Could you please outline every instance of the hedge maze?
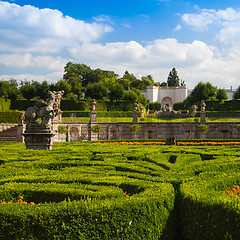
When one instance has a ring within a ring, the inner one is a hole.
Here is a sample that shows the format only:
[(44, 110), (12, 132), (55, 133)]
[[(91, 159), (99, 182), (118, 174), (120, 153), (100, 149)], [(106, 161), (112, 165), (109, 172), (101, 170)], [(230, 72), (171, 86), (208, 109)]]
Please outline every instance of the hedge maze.
[(181, 235), (183, 239), (198, 240), (203, 240), (239, 239), (240, 219), (240, 202), (238, 188), (240, 181), (240, 157), (239, 146), (177, 146), (155, 145), (118, 145), (88, 142), (71, 142), (67, 143), (54, 143), (52, 151), (26, 150), (24, 144), (8, 143), (0, 143), (0, 239), (84, 239), (167, 239), (172, 240), (176, 234)]

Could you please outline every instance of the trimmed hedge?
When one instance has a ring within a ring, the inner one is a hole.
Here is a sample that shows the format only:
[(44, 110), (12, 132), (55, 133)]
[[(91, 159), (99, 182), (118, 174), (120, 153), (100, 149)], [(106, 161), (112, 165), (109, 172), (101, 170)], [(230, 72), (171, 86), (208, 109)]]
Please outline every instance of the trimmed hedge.
[(233, 111), (240, 110), (240, 100), (238, 100), (232, 99), (234, 100), (226, 100), (221, 102), (219, 101), (206, 101), (206, 110), (209, 111)]
[(0, 114), (0, 123), (19, 123), (20, 113), (22, 112), (18, 111), (1, 111)]
[[(38, 200), (42, 204), (33, 206), (20, 204), (8, 204), (0, 206), (0, 238), (5, 240), (16, 239), (56, 239), (97, 239), (156, 239), (162, 236), (162, 239), (170, 239), (174, 236), (176, 216), (173, 211), (174, 207), (174, 188), (169, 184), (148, 184), (136, 180), (132, 184), (124, 183), (118, 187), (133, 189), (138, 185), (146, 190), (136, 195), (126, 198), (123, 193), (122, 189), (118, 188), (98, 186), (91, 186), (92, 190), (98, 190), (94, 192), (85, 189), (85, 194), (83, 189), (78, 189), (77, 185), (48, 184), (34, 184), (24, 183), (16, 184), (12, 183), (4, 184), (1, 188), (2, 192), (1, 197), (9, 198), (22, 194), (27, 201)], [(83, 193), (85, 200), (80, 200)], [(64, 196), (69, 197), (69, 199), (64, 200)], [(55, 201), (52, 203), (46, 203), (46, 202)], [(104, 200), (101, 200), (102, 196)]]
[[(182, 239), (205, 240), (238, 239), (237, 234), (239, 228), (240, 218), (239, 200), (223, 193), (229, 187), (240, 184), (240, 175), (239, 146), (170, 146), (142, 145), (140, 143), (155, 140), (138, 140), (139, 144), (131, 145), (122, 145), (106, 144), (107, 141), (99, 142), (78, 142), (54, 143), (52, 151), (34, 150), (26, 150), (24, 144), (1, 143), (0, 152), (0, 213), (0, 239), (126, 239), (151, 239), (172, 240), (176, 232), (182, 232)], [(28, 204), (18, 204), (21, 195)], [(30, 201), (36, 204), (29, 205)]]
[(223, 195), (223, 191), (227, 191), (227, 187), (231, 187), (235, 184), (240, 184), (240, 179), (239, 175), (227, 176), (223, 174), (221, 177), (214, 177), (216, 178), (209, 177), (209, 179), (202, 179), (198, 181), (183, 183), (181, 186), (181, 201), (180, 205), (181, 213), (181, 230), (186, 238), (197, 240), (207, 239), (216, 240), (235, 239), (239, 239), (240, 217), (240, 207), (239, 200), (227, 195)]
[(0, 111), (4, 111), (9, 110), (10, 106), (10, 100), (9, 99), (5, 100), (4, 98), (0, 98)]
[[(122, 100), (122, 101), (115, 102), (107, 101), (97, 101), (97, 111), (131, 111), (133, 110), (133, 106), (131, 102)], [(90, 111), (91, 107), (91, 100), (83, 100), (79, 101), (71, 100), (63, 100), (65, 99), (61, 100), (61, 107), (60, 107), (62, 111)], [(30, 100), (13, 100), (15, 101), (11, 101), (10, 109), (15, 110), (24, 111), (28, 110), (26, 109), (35, 105), (36, 101)]]

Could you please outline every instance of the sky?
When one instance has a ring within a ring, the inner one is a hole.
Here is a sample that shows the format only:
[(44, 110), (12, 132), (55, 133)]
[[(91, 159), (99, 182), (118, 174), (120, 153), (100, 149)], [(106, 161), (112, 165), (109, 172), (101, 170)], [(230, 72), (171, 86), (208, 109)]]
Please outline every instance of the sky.
[(196, 1), (172, 0), (67, 0), (15, 0), (13, 1), (0, 1), (0, 79), (9, 80), (13, 78), (18, 80), (37, 81), (41, 82), (46, 80), (50, 83), (55, 83), (63, 77), (65, 64), (70, 61), (76, 63), (85, 64), (93, 69), (99, 68), (105, 70), (113, 71), (121, 77), (126, 70), (138, 77), (152, 75), (155, 82), (166, 82), (169, 73), (174, 66), (177, 70), (180, 79), (184, 80), (189, 89), (193, 88), (200, 82), (209, 82), (218, 88), (235, 89), (240, 85), (240, 1), (232, 0), (200, 0)]

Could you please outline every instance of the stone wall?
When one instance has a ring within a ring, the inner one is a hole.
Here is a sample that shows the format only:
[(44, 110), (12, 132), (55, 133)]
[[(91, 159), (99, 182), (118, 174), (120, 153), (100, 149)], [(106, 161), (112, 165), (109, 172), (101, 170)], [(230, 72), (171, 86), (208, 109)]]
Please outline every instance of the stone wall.
[[(170, 137), (174, 137), (177, 139), (240, 139), (240, 133), (235, 126), (240, 123), (206, 123), (209, 127), (209, 132), (205, 133), (200, 132), (200, 124), (196, 123), (144, 123), (140, 122), (136, 124), (141, 125), (141, 130), (138, 132), (134, 132), (130, 130), (130, 126), (134, 123), (91, 123), (74, 123), (64, 123), (54, 124), (54, 142), (75, 141), (102, 140), (111, 140), (118, 139), (122, 140), (127, 139), (166, 139)], [(59, 125), (68, 127), (68, 134), (63, 134), (57, 133), (57, 129)], [(100, 125), (103, 130), (99, 133), (95, 133), (91, 131), (91, 127), (96, 124)]]

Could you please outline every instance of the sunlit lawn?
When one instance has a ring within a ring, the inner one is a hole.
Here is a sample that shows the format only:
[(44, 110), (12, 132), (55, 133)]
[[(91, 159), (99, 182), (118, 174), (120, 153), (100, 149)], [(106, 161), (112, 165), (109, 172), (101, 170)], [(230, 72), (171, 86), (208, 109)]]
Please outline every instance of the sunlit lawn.
[[(194, 118), (193, 117), (189, 118), (176, 118), (170, 119), (172, 118), (166, 118), (162, 119), (154, 117), (145, 117), (144, 120), (141, 118), (139, 118), (139, 122), (194, 122)], [(132, 122), (132, 118), (130, 117), (97, 117), (97, 122)], [(207, 117), (206, 120), (208, 122), (240, 122), (240, 118), (219, 118)], [(89, 122), (90, 118), (88, 117), (64, 117), (62, 119), (63, 122)]]

